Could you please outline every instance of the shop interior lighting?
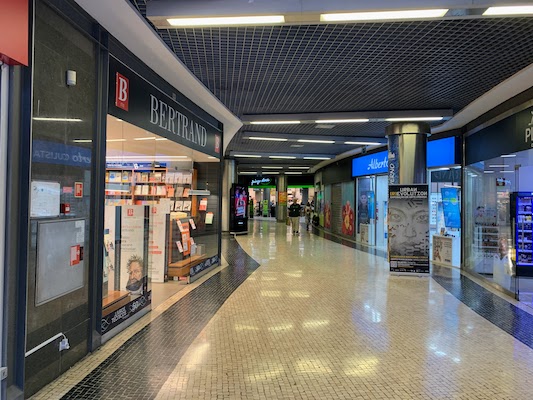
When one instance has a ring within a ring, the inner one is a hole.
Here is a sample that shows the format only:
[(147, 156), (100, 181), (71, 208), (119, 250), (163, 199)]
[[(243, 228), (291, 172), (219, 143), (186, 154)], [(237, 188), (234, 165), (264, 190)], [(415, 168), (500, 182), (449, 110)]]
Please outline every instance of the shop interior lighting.
[(350, 141), (346, 141), (348, 142), (344, 142), (344, 144), (351, 145), (380, 145), (385, 143), (375, 142), (366, 142)]
[(283, 167), (281, 166), (262, 166), (263, 169), (283, 169)]
[(361, 119), (342, 119), (322, 120), (315, 120), (315, 123), (319, 124), (323, 124), (334, 123), (332, 124), (339, 123), (360, 123), (369, 122), (369, 119), (363, 118)]
[(333, 140), (323, 140), (305, 139), (300, 139), (296, 141), (302, 143), (318, 143), (329, 144), (333, 144), (336, 142)]
[(214, 159), (218, 160), (218, 158), (213, 156), (208, 156), (208, 159)]
[(369, 12), (342, 13), (324, 14), (319, 15), (322, 22), (351, 21), (360, 21), (383, 20), (406, 20), (415, 19), (438, 18), (443, 17), (448, 11), (448, 9), (428, 9), (424, 10), (401, 10), (391, 11)]
[(266, 171), (261, 173), (264, 175), (277, 175), (281, 173), (277, 171), (270, 171), (266, 172)]
[(62, 118), (44, 117), (33, 117), (33, 120), (38, 121), (58, 122), (82, 122), (82, 119), (76, 118)]
[(273, 125), (292, 124), (299, 124), (302, 122), (298, 120), (278, 121), (280, 120), (276, 121), (250, 121), (250, 124), (253, 125)]
[(296, 157), (294, 156), (269, 156), (269, 158), (274, 159), (296, 159)]
[(73, 142), (76, 143), (92, 143), (92, 139), (74, 139)]
[(303, 157), (303, 159), (312, 160), (328, 160), (332, 158), (330, 157)]
[(501, 155), (502, 158), (512, 158), (517, 156), (514, 154), (508, 154), (506, 155)]
[(311, 167), (307, 166), (290, 166), (287, 168), (292, 169), (308, 169)]
[(501, 164), (492, 164), (494, 165), (489, 165), (490, 168), (505, 168), (509, 167), (509, 165)]
[(170, 25), (176, 27), (190, 27), (213, 26), (244, 25), (282, 24), (286, 21), (283, 15), (265, 15), (263, 16), (245, 16), (223, 17), (186, 18), (171, 18), (167, 20)]
[(264, 137), (248, 137), (248, 139), (253, 140), (273, 141), (280, 141), (284, 142), (288, 140), (289, 139), (284, 138), (280, 138)]
[(106, 142), (124, 142), (128, 140), (125, 139), (107, 139)]
[(168, 141), (168, 139), (166, 138), (157, 138), (154, 140), (159, 141)]
[(484, 173), (487, 174), (491, 174), (495, 172), (496, 171), (489, 170), (485, 170)]
[(288, 171), (284, 173), (286, 174), (299, 175), (303, 174), (302, 172), (294, 171)]
[(515, 173), (515, 171), (513, 170), (501, 170), (500, 173)]
[(385, 121), (392, 122), (406, 122), (427, 121), (440, 121), (445, 117), (439, 116), (441, 117), (410, 117), (412, 118), (406, 117), (390, 118), (386, 118)]
[(151, 140), (156, 140), (156, 138), (154, 137), (142, 137), (138, 138), (134, 138), (134, 140), (138, 141)]
[(505, 15), (516, 15), (533, 14), (533, 6), (502, 6), (498, 7), (490, 7), (482, 14), (486, 16)]
[(257, 173), (258, 172), (248, 171), (243, 171), (239, 172), (239, 174), (246, 175), (256, 175)]
[(259, 155), (252, 155), (240, 154), (236, 154), (232, 156), (235, 156), (233, 157), (248, 158), (261, 158), (261, 156)]

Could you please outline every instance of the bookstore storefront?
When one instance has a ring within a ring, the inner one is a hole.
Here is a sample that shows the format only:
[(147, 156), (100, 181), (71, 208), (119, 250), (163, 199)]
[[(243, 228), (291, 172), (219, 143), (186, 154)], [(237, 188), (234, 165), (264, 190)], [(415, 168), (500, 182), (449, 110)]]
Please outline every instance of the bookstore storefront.
[(107, 124), (106, 151), (103, 283), (102, 292), (102, 335), (105, 340), (123, 328), (123, 322), (136, 319), (150, 308), (159, 304), (177, 292), (204, 270), (219, 264), (220, 254), (219, 211), (221, 130), (188, 110), (115, 59), (110, 59), (110, 85)]
[(531, 305), (533, 300), (533, 232), (532, 228), (533, 186), (533, 159), (532, 140), (533, 108), (528, 107), (467, 137), (465, 141), (465, 161), (466, 169), (464, 175), (465, 192), (464, 247), (465, 251), (464, 268), (509, 292), (522, 302)]

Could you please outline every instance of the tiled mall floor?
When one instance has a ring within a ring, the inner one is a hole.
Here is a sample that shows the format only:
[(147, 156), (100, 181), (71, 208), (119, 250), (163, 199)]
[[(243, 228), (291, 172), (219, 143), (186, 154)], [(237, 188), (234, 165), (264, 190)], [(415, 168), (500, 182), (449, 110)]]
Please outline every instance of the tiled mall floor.
[(533, 316), (454, 271), (446, 270), (432, 277), (410, 277), (390, 276), (385, 258), (334, 242), (302, 230), (300, 236), (292, 236), (285, 225), (269, 221), (252, 221), (252, 232), (245, 236), (224, 239), (223, 254), (229, 265), (186, 294), (131, 337), (123, 337), (124, 344), (109, 348), (107, 344), (95, 354), (105, 354), (99, 362), (86, 358), (92, 367), (79, 366), (37, 394), (34, 398), (103, 399), (454, 399), (533, 399)]

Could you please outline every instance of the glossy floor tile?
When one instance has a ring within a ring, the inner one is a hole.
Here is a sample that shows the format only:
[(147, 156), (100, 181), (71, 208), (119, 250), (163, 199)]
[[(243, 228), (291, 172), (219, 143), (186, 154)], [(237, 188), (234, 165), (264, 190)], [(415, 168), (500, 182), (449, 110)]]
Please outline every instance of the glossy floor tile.
[[(286, 225), (268, 221), (251, 221), (250, 234), (224, 240), (224, 254), (229, 266), (183, 297), (122, 345), (67, 393), (64, 398), (231, 399), (532, 399), (533, 352), (527, 339), (533, 336), (533, 316), (453, 271), (429, 277), (391, 276), (384, 257), (338, 243), (302, 229), (300, 235), (291, 235)], [(62, 397), (48, 387), (45, 398)]]

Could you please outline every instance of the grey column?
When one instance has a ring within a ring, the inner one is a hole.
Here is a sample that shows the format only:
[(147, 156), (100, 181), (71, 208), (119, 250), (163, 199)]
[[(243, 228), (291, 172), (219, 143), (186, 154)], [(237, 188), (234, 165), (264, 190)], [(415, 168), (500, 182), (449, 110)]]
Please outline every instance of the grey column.
[(224, 160), (223, 184), (222, 185), (223, 190), (222, 197), (222, 231), (225, 232), (229, 231), (229, 219), (230, 207), (229, 203), (230, 195), (230, 191), (232, 184), (236, 182), (236, 175), (235, 160)]
[(386, 129), (386, 133), (388, 137), (389, 157), (389, 184), (424, 184), (427, 182), (426, 161), (426, 149), (427, 137), (430, 133), (430, 126), (426, 123), (403, 122), (393, 124)]
[(279, 175), (277, 179), (277, 197), (278, 195), (276, 210), (276, 217), (278, 222), (284, 222), (287, 217), (287, 177), (284, 175)]

